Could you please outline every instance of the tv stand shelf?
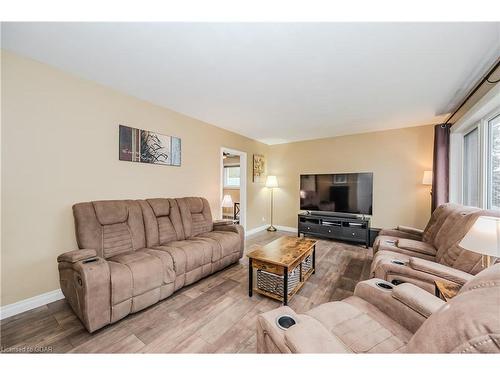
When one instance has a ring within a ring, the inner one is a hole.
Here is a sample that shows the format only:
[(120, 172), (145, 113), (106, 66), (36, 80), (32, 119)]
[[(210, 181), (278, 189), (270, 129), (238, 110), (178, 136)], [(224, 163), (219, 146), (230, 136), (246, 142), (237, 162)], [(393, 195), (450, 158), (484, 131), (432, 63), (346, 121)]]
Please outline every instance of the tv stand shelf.
[(368, 248), (370, 244), (370, 219), (357, 218), (353, 218), (342, 216), (334, 216), (334, 214), (298, 214), (298, 236), (303, 235), (310, 235), (351, 242), (362, 243)]

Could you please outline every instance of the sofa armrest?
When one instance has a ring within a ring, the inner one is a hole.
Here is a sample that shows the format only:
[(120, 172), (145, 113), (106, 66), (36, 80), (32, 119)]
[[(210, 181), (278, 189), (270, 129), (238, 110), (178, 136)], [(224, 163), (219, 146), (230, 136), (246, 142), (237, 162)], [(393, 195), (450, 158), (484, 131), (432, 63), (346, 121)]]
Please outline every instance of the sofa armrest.
[(394, 298), (416, 312), (427, 318), (445, 304), (443, 300), (412, 284), (408, 283), (404, 283), (395, 287), (392, 296)]
[[(88, 331), (91, 332), (111, 323), (111, 278), (109, 264), (105, 259), (95, 256), (95, 251), (91, 250), (87, 251), (78, 250), (63, 254), (58, 258), (59, 279), (62, 292), (75, 313), (80, 319)], [(87, 255), (81, 256), (75, 253), (80, 252)]]
[(290, 349), (291, 353), (348, 353), (353, 352), (334, 335), (327, 330), (320, 322), (313, 318), (302, 314), (300, 323), (298, 323), (289, 328), (285, 333), (285, 343)]
[(422, 235), (418, 235), (396, 229), (383, 229), (379, 232), (378, 236), (384, 236), (391, 237), (395, 240), (399, 238), (405, 238), (420, 241), (422, 240)]
[(438, 263), (418, 258), (411, 257), (409, 261), (409, 265), (412, 269), (429, 274), (433, 275), (446, 280), (453, 282), (457, 284), (462, 285), (473, 278), (473, 275), (467, 273)]
[(229, 224), (222, 222), (220, 223), (214, 223), (213, 226), (213, 230), (216, 231), (227, 231), (237, 233), (240, 237), (240, 250), (239, 248), (240, 255), (240, 259), (243, 255), (245, 243), (245, 239), (244, 230), (242, 226), (238, 224)]
[(393, 297), (393, 293), (397, 287), (395, 286), (391, 289), (384, 289), (376, 285), (379, 283), (391, 284), (382, 279), (375, 278), (359, 282), (356, 286), (353, 297), (348, 298), (354, 298), (358, 297), (372, 305), (398, 323), (407, 329), (412, 332), (416, 332), (426, 319), (424, 315)]
[(397, 247), (401, 249), (410, 251), (423, 254), (434, 256), (436, 255), (437, 251), (435, 247), (425, 242), (408, 239), (398, 239), (397, 242)]
[(399, 225), (396, 229), (403, 232), (417, 236), (420, 236), (420, 238), (423, 234), (423, 230), (407, 226)]
[(79, 261), (88, 260), (92, 259), (97, 257), (97, 253), (95, 250), (91, 249), (81, 249), (79, 250), (69, 251), (58, 256), (57, 261), (60, 262), (65, 262), (74, 263)]

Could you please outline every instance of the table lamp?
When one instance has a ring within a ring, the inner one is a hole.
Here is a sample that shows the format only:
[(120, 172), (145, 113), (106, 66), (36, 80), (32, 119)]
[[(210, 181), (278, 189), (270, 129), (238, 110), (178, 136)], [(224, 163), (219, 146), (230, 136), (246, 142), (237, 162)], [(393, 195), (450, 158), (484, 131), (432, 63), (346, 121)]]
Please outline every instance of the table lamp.
[(423, 185), (432, 185), (432, 180), (433, 176), (432, 175), (432, 171), (426, 170), (428, 171), (424, 171), (422, 182)]
[(224, 195), (221, 206), (224, 208), (233, 208), (233, 202), (231, 196), (227, 194), (228, 195)]
[(461, 248), (481, 254), (483, 257), (483, 266), (488, 267), (491, 263), (491, 257), (500, 257), (500, 218), (487, 216), (479, 216), (474, 224), (459, 244)]
[(277, 178), (276, 176), (269, 175), (266, 180), (266, 184), (265, 184), (267, 188), (270, 188), (271, 192), (271, 224), (267, 229), (267, 231), (274, 232), (277, 230), (273, 225), (273, 190), (278, 187), (278, 183)]

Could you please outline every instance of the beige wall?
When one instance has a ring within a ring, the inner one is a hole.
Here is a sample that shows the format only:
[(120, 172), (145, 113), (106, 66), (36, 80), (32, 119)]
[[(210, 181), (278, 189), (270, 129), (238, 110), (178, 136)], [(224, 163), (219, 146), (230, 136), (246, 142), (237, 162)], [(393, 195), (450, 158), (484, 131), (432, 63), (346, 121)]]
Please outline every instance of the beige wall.
[[(281, 188), (276, 191), (275, 224), (295, 227), (298, 208), (299, 173), (374, 171), (374, 226), (383, 227), (404, 224), (422, 227), (429, 216), (430, 205), (429, 188), (420, 184), (423, 171), (431, 166), (432, 142), (432, 127), (428, 126), (278, 145), (271, 147), (144, 101), (123, 94), (14, 54), (2, 52), (2, 109), (1, 158), (2, 167), (1, 306), (59, 288), (56, 258), (59, 253), (76, 248), (71, 207), (75, 202), (92, 200), (155, 197), (206, 196), (210, 203), (215, 217), (220, 211), (220, 150), (222, 146), (247, 152), (247, 230), (266, 224), (269, 213), (269, 192), (260, 184), (252, 183), (252, 153), (266, 154), (269, 164), (268, 173), (278, 175)], [(118, 161), (118, 124), (142, 128), (180, 137), (182, 141), (182, 168)]]
[(390, 227), (401, 224), (423, 228), (430, 215), (430, 187), (421, 185), (423, 171), (432, 169), (433, 125), (409, 128), (306, 141), (272, 146), (269, 155), (269, 174), (277, 175), (280, 187), (275, 192), (275, 203), (274, 224), (297, 228), (297, 214), (299, 210), (299, 175), (309, 173), (373, 172), (374, 178), (372, 227)]
[[(268, 154), (268, 146), (166, 109), (75, 77), (43, 64), (2, 51), (2, 225), (1, 306), (59, 288), (56, 258), (59, 253), (76, 248), (71, 207), (75, 202), (104, 199), (195, 196), (204, 196), (209, 200), (214, 217), (220, 212), (220, 150), (222, 146), (247, 152), (248, 165), (247, 204), (247, 230), (263, 225), (262, 217), (267, 217), (267, 193), (262, 185), (251, 183), (251, 162), (253, 153)], [(118, 161), (118, 124), (174, 135), (182, 138), (182, 167), (173, 167)]]

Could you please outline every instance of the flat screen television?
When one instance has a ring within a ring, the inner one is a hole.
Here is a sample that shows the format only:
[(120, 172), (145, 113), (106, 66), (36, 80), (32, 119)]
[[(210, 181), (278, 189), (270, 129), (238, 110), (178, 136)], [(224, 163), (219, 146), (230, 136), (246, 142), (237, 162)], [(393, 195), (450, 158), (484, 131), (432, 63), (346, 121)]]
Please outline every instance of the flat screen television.
[(372, 215), (373, 175), (373, 173), (343, 173), (341, 174), (306, 174), (300, 176), (300, 209), (315, 212), (332, 212), (352, 214), (359, 214)]

